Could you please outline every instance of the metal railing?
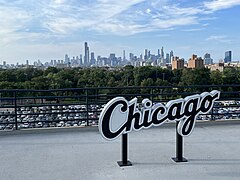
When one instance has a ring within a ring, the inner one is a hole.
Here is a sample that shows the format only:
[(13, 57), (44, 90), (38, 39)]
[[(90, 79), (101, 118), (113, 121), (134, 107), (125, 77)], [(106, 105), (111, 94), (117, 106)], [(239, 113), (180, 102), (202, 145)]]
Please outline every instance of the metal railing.
[(129, 100), (135, 97), (138, 97), (139, 103), (143, 98), (148, 98), (154, 102), (152, 103), (160, 102), (164, 103), (170, 100), (178, 98), (183, 98), (189, 95), (195, 94), (199, 94), (205, 91), (217, 90), (221, 90), (221, 98), (215, 103), (211, 113), (204, 115), (199, 115), (197, 120), (211, 120), (234, 119), (240, 119), (240, 85), (211, 85), (209, 86), (162, 86), (140, 87), (104, 87), (88, 88), (68, 89), (46, 90), (23, 90), (19, 89), (13, 90), (0, 90), (0, 129), (3, 130), (7, 129), (10, 130), (14, 129), (15, 130), (27, 128), (67, 127), (74, 126), (90, 126), (97, 125), (100, 113), (105, 104), (111, 99), (117, 96), (122, 96)]

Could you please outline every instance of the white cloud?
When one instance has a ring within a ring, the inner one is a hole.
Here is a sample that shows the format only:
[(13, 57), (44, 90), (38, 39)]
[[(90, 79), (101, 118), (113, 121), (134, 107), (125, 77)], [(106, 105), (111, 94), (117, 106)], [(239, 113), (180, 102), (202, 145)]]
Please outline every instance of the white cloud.
[[(43, 10), (43, 14), (47, 17), (43, 22), (44, 26), (54, 33), (71, 33), (77, 30), (82, 29), (91, 29), (100, 30), (99, 25), (104, 24), (107, 26), (103, 29), (107, 30), (108, 27), (110, 31), (114, 29), (117, 25), (113, 23), (109, 24), (116, 16), (127, 10), (132, 6), (143, 1), (144, 0), (135, 0), (131, 1), (123, 0), (120, 1), (116, 0), (98, 0), (97, 2), (90, 4), (92, 3), (86, 5), (80, 4), (76, 6), (76, 4), (71, 4), (66, 1), (65, 4), (58, 5), (54, 4), (51, 4)], [(121, 28), (121, 25), (118, 26)]]
[(169, 28), (177, 26), (182, 26), (192, 24), (197, 24), (197, 18), (193, 16), (188, 16), (190, 17), (181, 17), (169, 19), (161, 20), (162, 19), (157, 19), (153, 20), (153, 24), (156, 28), (163, 29)]
[(134, 1), (122, 0), (106, 0), (88, 1), (94, 3), (78, 5), (69, 3), (70, 1), (57, 0), (57, 5), (55, 0), (54, 3), (50, 3), (47, 7), (43, 8), (43, 13), (45, 18), (42, 23), (45, 28), (49, 29), (53, 33), (62, 34), (69, 34), (81, 30), (91, 30), (103, 33), (111, 33), (125, 36), (145, 32), (149, 32), (161, 29), (166, 29), (178, 26), (185, 26), (199, 23), (197, 15), (204, 11), (198, 7), (189, 7), (185, 8), (178, 5), (168, 5), (168, 0), (160, 1), (132, 0)]
[(232, 43), (232, 40), (228, 37), (224, 35), (213, 35), (209, 36), (207, 39), (206, 37), (206, 41), (213, 41), (223, 43), (230, 43), (228, 44)]
[(187, 32), (191, 32), (200, 31), (204, 30), (204, 28), (195, 28), (191, 29), (184, 29), (181, 31)]
[[(57, 54), (64, 52), (62, 51), (71, 53), (70, 48), (79, 49), (79, 42), (86, 40), (91, 41), (88, 38), (88, 33), (94, 36), (98, 34), (107, 36), (100, 36), (91, 39), (105, 38), (110, 34), (125, 36), (130, 36), (139, 33), (158, 31), (161, 37), (163, 33), (176, 28), (180, 31), (199, 31), (206, 28), (214, 19), (218, 18), (216, 11), (240, 5), (240, 0), (215, 0), (191, 1), (182, 3), (182, 1), (158, 0), (67, 0), (28, 0), (26, 4), (26, 0), (17, 0), (13, 1), (5, 0), (0, 0), (0, 37), (1, 53), (15, 48), (16, 51), (20, 51), (21, 48), (29, 49), (20, 53), (24, 57), (24, 53), (29, 54), (25, 51), (36, 51), (38, 53), (35, 57), (41, 57), (44, 51), (51, 51), (51, 48), (55, 49), (52, 54)], [(212, 42), (230, 43), (234, 41), (223, 35), (212, 35), (206, 39), (205, 43), (210, 43)], [(63, 41), (66, 45), (53, 46), (56, 41), (58, 45)], [(73, 44), (68, 44), (69, 41), (78, 42)], [(96, 49), (101, 49), (99, 44)], [(39, 49), (44, 49), (39, 53)], [(171, 34), (165, 36), (172, 36), (172, 32)], [(147, 37), (149, 34), (145, 34)]]
[[(102, 23), (100, 23), (95, 27), (97, 31), (109, 32), (120, 35), (130, 35), (138, 33), (155, 31), (156, 30), (161, 30), (173, 28), (179, 26), (183, 26), (187, 25), (198, 24), (197, 15), (202, 11), (198, 8), (181, 8), (176, 5), (170, 6), (165, 5), (161, 7), (160, 4), (150, 3), (149, 8), (146, 9), (146, 6), (141, 7), (141, 6), (136, 9), (138, 10), (130, 9), (122, 14), (118, 13), (118, 14), (106, 20)], [(160, 7), (157, 9), (156, 9), (158, 5)], [(166, 4), (166, 1), (163, 3)]]
[(163, 8), (165, 12), (166, 10), (166, 14), (168, 14), (176, 16), (188, 16), (200, 14), (204, 12), (204, 10), (199, 7), (189, 7), (185, 8), (183, 7), (179, 7), (176, 5), (167, 5), (169, 6), (164, 6)]
[(146, 9), (146, 13), (149, 14), (151, 13), (151, 11), (148, 7), (148, 9)]
[(23, 31), (26, 29), (26, 25), (27, 23), (31, 18), (31, 16), (27, 13), (18, 8), (12, 7), (1, 7), (0, 5), (0, 25), (1, 23), (0, 36), (1, 40), (0, 43), (1, 45), (5, 45), (9, 43), (14, 42), (22, 38), (21, 33)]
[(127, 24), (112, 22), (107, 22), (95, 26), (93, 29), (103, 33), (105, 32), (109, 32), (115, 34), (121, 35), (122, 36), (126, 36), (149, 31), (149, 27), (147, 27), (143, 25), (132, 24)]
[(211, 1), (208, 1), (204, 2), (204, 6), (208, 9), (213, 11), (217, 11), (218, 10), (230, 8), (237, 5), (240, 5), (240, 0), (215, 0)]
[(54, 3), (58, 4), (62, 4), (65, 3), (65, 0), (54, 0)]
[[(30, 0), (31, 4), (29, 5), (31, 8), (26, 9), (26, 4), (23, 0), (13, 1), (10, 7), (9, 2), (5, 1), (4, 6), (0, 8), (0, 22), (4, 27), (0, 30), (0, 34), (5, 35), (9, 34), (10, 40), (22, 38), (20, 36), (24, 34), (23, 30), (26, 29), (25, 34), (30, 33), (33, 26), (37, 23), (39, 27), (49, 31), (43, 32), (49, 35), (49, 32), (55, 36), (60, 35), (68, 35), (83, 30), (87, 30), (104, 33), (111, 33), (125, 36), (144, 32), (148, 32), (173, 28), (180, 26), (185, 26), (197, 24), (201, 25), (202, 21), (209, 21), (211, 17), (205, 16), (208, 11), (213, 11), (234, 6), (240, 4), (240, 0), (230, 0), (226, 1), (220, 0), (205, 1), (201, 5), (184, 7), (182, 4), (172, 4), (170, 0), (116, 0), (90, 0), (92, 1), (64, 0), (35, 0), (37, 1)], [(190, 31), (200, 30), (203, 27), (187, 30)], [(23, 31), (19, 35), (19, 30)], [(14, 16), (9, 15), (14, 13)]]

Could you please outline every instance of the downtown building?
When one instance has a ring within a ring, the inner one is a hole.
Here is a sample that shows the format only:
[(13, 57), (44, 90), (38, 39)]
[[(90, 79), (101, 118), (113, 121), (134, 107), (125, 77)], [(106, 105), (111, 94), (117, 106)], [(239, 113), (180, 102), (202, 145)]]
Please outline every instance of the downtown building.
[(225, 52), (224, 64), (225, 63), (230, 63), (232, 60), (232, 51), (229, 51)]
[(175, 56), (172, 61), (172, 70), (177, 69), (183, 69), (184, 67), (184, 59), (180, 59), (179, 57)]
[(203, 58), (204, 62), (205, 65), (213, 64), (213, 59), (212, 59), (210, 54), (208, 53), (207, 52), (204, 56), (204, 60)]
[(196, 57), (198, 56), (193, 54), (191, 58), (189, 59), (188, 64), (188, 68), (193, 68), (191, 69), (198, 68), (204, 68), (204, 66), (203, 59), (200, 57)]

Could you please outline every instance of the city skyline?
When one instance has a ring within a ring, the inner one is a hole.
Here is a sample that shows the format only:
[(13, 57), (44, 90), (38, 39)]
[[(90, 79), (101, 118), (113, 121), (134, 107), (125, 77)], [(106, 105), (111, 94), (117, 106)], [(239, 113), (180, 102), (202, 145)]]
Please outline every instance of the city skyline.
[(123, 49), (127, 58), (129, 53), (133, 53), (138, 56), (144, 53), (144, 49), (149, 49), (153, 54), (157, 54), (157, 50), (164, 46), (166, 52), (173, 50), (175, 55), (188, 60), (193, 53), (203, 57), (205, 53), (210, 53), (215, 62), (225, 57), (225, 52), (232, 51), (232, 60), (240, 60), (240, 36), (239, 38), (240, 27), (238, 17), (240, 14), (240, 0), (233, 0), (229, 1), (217, 0), (195, 1), (160, 0), (135, 0), (131, 1), (101, 0), (83, 1), (79, 2), (75, 0), (68, 1), (62, 0), (41, 1), (37, 0), (32, 2), (27, 3), (22, 0), (8, 2), (4, 0), (0, 0), (0, 22), (1, 26), (0, 35), (0, 62), (6, 61), (9, 63), (23, 63), (27, 60), (32, 62), (38, 60), (48, 61), (52, 59), (64, 59), (65, 54), (76, 56), (81, 54), (85, 55), (83, 43), (87, 42), (91, 45), (89, 52), (95, 52), (95, 56), (104, 56), (108, 57), (110, 53), (114, 53), (118, 56), (123, 57)]

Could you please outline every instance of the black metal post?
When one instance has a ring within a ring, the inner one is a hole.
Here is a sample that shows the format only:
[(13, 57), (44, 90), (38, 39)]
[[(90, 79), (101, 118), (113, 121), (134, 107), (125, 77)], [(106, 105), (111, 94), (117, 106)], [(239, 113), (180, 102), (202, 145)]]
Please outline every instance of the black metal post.
[(128, 159), (128, 136), (127, 134), (123, 134), (122, 137), (122, 161), (119, 161), (117, 162), (120, 167), (127, 166), (132, 166), (132, 164)]
[(14, 113), (15, 121), (15, 129), (18, 130), (18, 126), (17, 117), (17, 97), (16, 93), (18, 92), (14, 91), (14, 105), (15, 115)]
[(211, 110), (211, 121), (213, 121), (214, 120), (213, 115), (214, 111), (213, 113), (213, 107)]
[(153, 103), (153, 88), (151, 88), (151, 100)]
[(176, 126), (176, 157), (172, 158), (175, 162), (187, 162), (187, 158), (186, 160), (183, 156), (183, 137), (177, 132), (177, 128), (179, 123), (179, 121), (177, 121)]
[(86, 89), (86, 107), (87, 115), (86, 113), (87, 122), (87, 126), (89, 126), (89, 97), (88, 94), (89, 96), (88, 92), (89, 94), (88, 89)]

